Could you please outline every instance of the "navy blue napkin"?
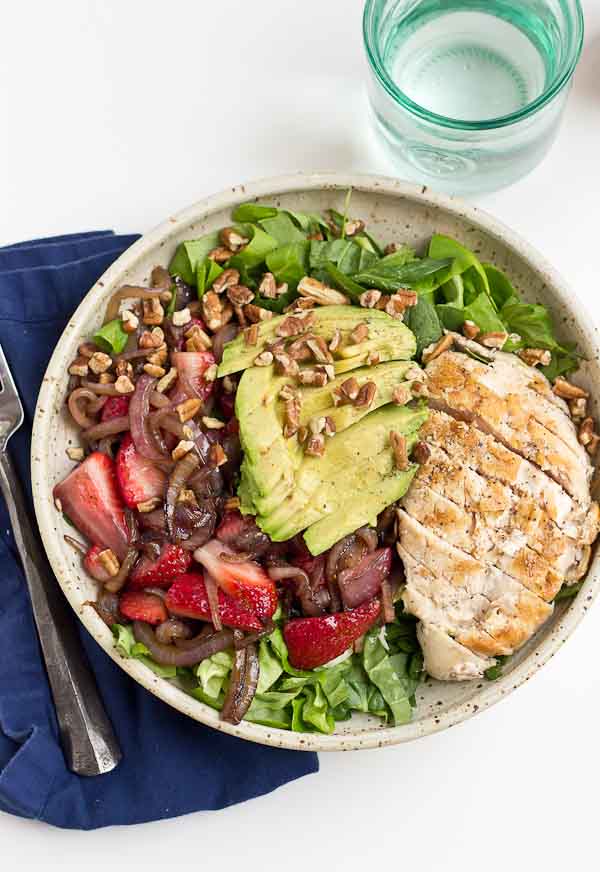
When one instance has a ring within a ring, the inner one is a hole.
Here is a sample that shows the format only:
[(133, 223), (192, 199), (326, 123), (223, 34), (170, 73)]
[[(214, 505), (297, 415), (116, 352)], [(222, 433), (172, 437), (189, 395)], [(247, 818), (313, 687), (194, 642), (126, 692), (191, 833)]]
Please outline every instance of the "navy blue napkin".
[[(291, 780), (319, 769), (316, 755), (269, 748), (239, 740), (203, 726), (171, 709), (136, 684), (106, 656), (80, 624), (78, 629), (125, 757), (114, 772), (95, 778), (81, 778), (67, 771), (58, 741), (57, 724), (38, 645), (30, 605), (5, 506), (0, 497), (0, 636), (4, 642), (0, 663), (0, 810), (67, 828), (91, 829), (108, 825), (140, 823), (200, 810), (217, 809), (261, 795)], [(0, 249), (0, 341), (10, 364), (25, 408), (25, 424), (9, 443), (12, 456), (30, 500), (29, 456), (31, 424), (40, 383), (48, 360), (69, 316), (98, 277), (137, 236), (116, 236), (109, 230), (16, 244)]]

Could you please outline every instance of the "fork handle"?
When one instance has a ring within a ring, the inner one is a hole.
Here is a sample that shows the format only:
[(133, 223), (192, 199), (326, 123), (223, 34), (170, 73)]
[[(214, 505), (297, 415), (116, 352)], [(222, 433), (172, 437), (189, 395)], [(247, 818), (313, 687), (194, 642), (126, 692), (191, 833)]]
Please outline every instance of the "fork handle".
[(0, 449), (0, 487), (8, 507), (14, 536), (26, 578), (35, 621), (54, 701), (63, 749), (68, 767), (78, 775), (91, 776), (109, 772), (119, 763), (121, 756), (119, 745), (100, 698), (95, 680), (76, 630), (70, 608), (58, 586), (46, 559), (38, 536), (30, 523), (21, 487), (8, 453)]

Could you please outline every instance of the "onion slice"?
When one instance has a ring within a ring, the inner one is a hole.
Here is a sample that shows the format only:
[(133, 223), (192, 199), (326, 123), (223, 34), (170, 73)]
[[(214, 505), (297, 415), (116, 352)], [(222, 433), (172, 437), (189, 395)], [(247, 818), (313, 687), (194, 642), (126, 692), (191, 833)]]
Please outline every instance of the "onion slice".
[(195, 451), (190, 451), (176, 464), (170, 475), (166, 493), (165, 504), (165, 518), (168, 534), (173, 539), (175, 531), (174, 528), (175, 504), (176, 500), (180, 492), (187, 482), (190, 477), (196, 470), (200, 463), (200, 459), (198, 455)]
[(154, 389), (156, 379), (144, 373), (137, 381), (134, 393), (131, 397), (129, 409), (129, 415), (131, 434), (137, 451), (146, 458), (152, 460), (165, 460), (165, 452), (160, 450), (150, 435), (147, 429), (147, 420), (150, 409), (150, 397)]
[(143, 643), (148, 649), (152, 658), (159, 664), (167, 666), (191, 666), (198, 663), (214, 654), (232, 647), (234, 642), (233, 631), (229, 629), (218, 632), (197, 640), (195, 645), (190, 644), (193, 640), (188, 641), (185, 648), (161, 643), (157, 640), (154, 632), (149, 624), (135, 620), (133, 624), (133, 631), (136, 641)]
[(216, 631), (222, 630), (223, 628), (219, 610), (218, 597), (218, 588), (215, 579), (207, 572), (204, 573), (204, 581), (210, 610), (211, 620)]
[[(246, 713), (256, 692), (259, 674), (259, 662), (255, 644), (251, 644), (246, 647), (235, 651), (234, 661), (227, 692), (221, 712), (221, 719), (233, 724), (239, 724)], [(234, 632), (234, 640), (239, 639), (242, 635), (239, 630)]]

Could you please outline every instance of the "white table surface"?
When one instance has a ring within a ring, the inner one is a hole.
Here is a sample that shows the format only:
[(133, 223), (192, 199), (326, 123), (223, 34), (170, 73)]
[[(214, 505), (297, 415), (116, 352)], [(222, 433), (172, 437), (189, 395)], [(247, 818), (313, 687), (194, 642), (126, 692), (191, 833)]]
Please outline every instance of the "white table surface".
[[(124, 232), (149, 229), (173, 211), (235, 182), (297, 170), (328, 169), (394, 173), (365, 131), (360, 17), (363, 0), (170, 0), (102, 0), (21, 0), (1, 5), (0, 94), (0, 245), (37, 236), (108, 227)], [(598, 604), (563, 650), (532, 681), (501, 704), (461, 726), (409, 745), (372, 752), (321, 754), (321, 772), (257, 800), (228, 810), (137, 827), (84, 833), (63, 831), (0, 814), (0, 868), (96, 872), (122, 865), (135, 869), (215, 866), (220, 869), (355, 870), (373, 867), (471, 871), (597, 869), (600, 691), (600, 608)], [(478, 201), (545, 253), (600, 319), (600, 2), (584, 0), (587, 17), (586, 46), (559, 139), (541, 167), (514, 187)]]

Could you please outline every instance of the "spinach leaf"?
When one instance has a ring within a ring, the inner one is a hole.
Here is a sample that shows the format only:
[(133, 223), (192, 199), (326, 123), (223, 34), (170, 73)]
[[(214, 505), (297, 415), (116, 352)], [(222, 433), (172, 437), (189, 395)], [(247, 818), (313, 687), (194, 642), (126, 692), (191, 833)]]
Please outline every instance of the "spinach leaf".
[(575, 584), (569, 586), (563, 583), (563, 585), (554, 598), (554, 602), (557, 602), (575, 597), (578, 594), (582, 587), (584, 582), (582, 581)]
[(278, 283), (287, 283), (290, 290), (295, 290), (299, 281), (308, 274), (309, 264), (308, 256), (310, 244), (306, 241), (287, 244), (279, 247), (267, 255), (266, 260), (267, 269), (273, 274)]
[(490, 296), (483, 291), (468, 305), (464, 307), (463, 312), (464, 320), (471, 320), (478, 326), (483, 333), (494, 332), (505, 332), (505, 325), (503, 321), (496, 311)]
[(358, 284), (351, 278), (343, 273), (332, 263), (326, 263), (326, 271), (333, 284), (339, 289), (346, 292), (353, 300), (358, 301), (359, 296), (365, 292), (365, 288)]
[(93, 336), (93, 340), (100, 349), (106, 353), (111, 354), (118, 354), (123, 351), (128, 340), (129, 336), (123, 329), (121, 318), (118, 318), (103, 325)]
[[(410, 704), (408, 688), (403, 676), (396, 672), (390, 657), (380, 638), (380, 629), (375, 627), (366, 634), (363, 649), (363, 666), (371, 681), (378, 689), (387, 705), (390, 709), (394, 726), (409, 722), (412, 716), (412, 709)], [(405, 655), (395, 655), (397, 664), (397, 658)]]
[(310, 246), (309, 262), (311, 270), (325, 270), (328, 262), (330, 262), (337, 266), (340, 271), (347, 275), (352, 275), (358, 271), (364, 250), (351, 240), (336, 239), (329, 242), (311, 241)]
[(280, 213), (277, 208), (256, 203), (248, 203), (237, 206), (232, 215), (234, 221), (245, 223), (255, 223), (261, 220), (275, 217)]
[(320, 229), (327, 230), (328, 228), (327, 224), (323, 218), (317, 213), (308, 213), (286, 210), (286, 214), (291, 217), (304, 233), (311, 233)]
[(444, 328), (455, 332), (459, 331), (464, 323), (465, 317), (463, 313), (463, 309), (456, 306), (450, 303), (437, 304), (435, 308), (439, 318)]
[(279, 245), (285, 245), (291, 243), (305, 241), (305, 235), (295, 224), (287, 214), (281, 212), (277, 215), (260, 221), (261, 228), (276, 240)]
[(498, 310), (508, 303), (520, 302), (519, 297), (510, 281), (502, 271), (490, 264), (484, 263), (482, 265), (488, 279), (489, 291), (492, 298)]
[(490, 290), (485, 270), (475, 254), (452, 238), (439, 234), (434, 234), (430, 242), (428, 253), (430, 258), (452, 258), (452, 268), (447, 278), (448, 280), (452, 275), (468, 273), (466, 278), (463, 274), (463, 281), (467, 280), (475, 295), (482, 292), (489, 294)]
[(564, 352), (566, 350), (554, 339), (554, 328), (550, 314), (545, 306), (522, 303), (509, 303), (502, 307), (500, 314), (509, 331), (519, 334), (522, 340), (522, 344), (526, 346)]
[(380, 266), (385, 269), (391, 268), (395, 268), (406, 265), (408, 263), (418, 261), (415, 251), (409, 245), (403, 245), (392, 253), (383, 257), (379, 262)]
[(179, 275), (188, 285), (194, 285), (198, 263), (202, 262), (207, 256), (210, 251), (219, 246), (219, 232), (214, 232), (194, 240), (190, 240), (180, 243), (172, 260), (169, 266), (169, 272), (173, 275)]
[(227, 266), (233, 268), (239, 269), (244, 266), (247, 270), (253, 269), (263, 263), (269, 253), (278, 248), (278, 242), (274, 237), (267, 233), (260, 227), (256, 225), (248, 225), (252, 228), (250, 241), (247, 246), (228, 260)]
[(438, 341), (444, 333), (434, 304), (425, 296), (419, 295), (416, 305), (406, 310), (404, 319), (404, 323), (415, 335), (417, 346), (416, 355), (420, 357), (424, 349), (430, 344)]
[(393, 293), (403, 287), (407, 287), (426, 290), (431, 290), (439, 285), (441, 276), (447, 281), (446, 273), (448, 268), (452, 263), (452, 259), (436, 259), (428, 258), (418, 261), (410, 261), (402, 266), (392, 267), (385, 267), (385, 258), (369, 269), (353, 276), (357, 283), (370, 287), (377, 288), (387, 293)]
[(552, 382), (558, 377), (567, 375), (578, 369), (579, 365), (579, 359), (577, 354), (573, 351), (568, 351), (564, 352), (553, 352), (551, 363), (547, 366), (540, 367), (540, 371)]
[(196, 272), (196, 282), (198, 298), (201, 299), (205, 292), (211, 288), (214, 281), (223, 271), (222, 267), (214, 261), (207, 258), (201, 263), (199, 263)]
[(508, 657), (504, 655), (499, 655), (495, 657), (496, 661), (497, 661), (495, 665), (487, 669), (484, 673), (485, 678), (490, 681), (497, 680), (502, 674), (502, 669)]

